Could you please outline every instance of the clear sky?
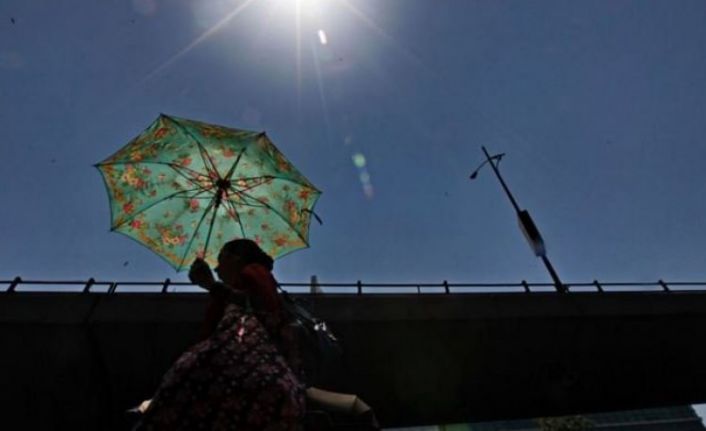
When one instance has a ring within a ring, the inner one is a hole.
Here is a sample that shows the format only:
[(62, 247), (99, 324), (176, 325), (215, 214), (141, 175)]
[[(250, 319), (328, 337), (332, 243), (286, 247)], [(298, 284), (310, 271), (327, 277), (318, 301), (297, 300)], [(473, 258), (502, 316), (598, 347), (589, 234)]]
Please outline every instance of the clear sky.
[(275, 273), (281, 281), (304, 281), (314, 273), (324, 282), (441, 282), (545, 282), (548, 276), (521, 236), (512, 209), (489, 169), (471, 183), (467, 176), (482, 160), (481, 145), (506, 154), (501, 167), (520, 204), (531, 211), (544, 236), (554, 265), (565, 282), (609, 281), (706, 280), (706, 170), (702, 169), (706, 154), (706, 1), (612, 1), (302, 0), (81, 0), (49, 1), (3, 0), (0, 4), (0, 103), (2, 182), (0, 189), (0, 278), (133, 280), (184, 279), (155, 255), (123, 236), (109, 232), (108, 199), (99, 173), (91, 166), (119, 149), (162, 113), (241, 128), (266, 131), (280, 149), (323, 193), (316, 210), (325, 224), (312, 226), (311, 247), (279, 260)]
[[(375, 0), (126, 0), (46, 2), (7, 0), (0, 3), (0, 112), (3, 136), (0, 148), (3, 165), (0, 258), (0, 277), (134, 279), (180, 278), (163, 261), (122, 235), (110, 233), (107, 195), (94, 163), (104, 159), (145, 128), (161, 112), (245, 129), (266, 130), (278, 146), (323, 193), (317, 209), (325, 224), (312, 226), (311, 248), (281, 259), (276, 272), (282, 281), (304, 281), (313, 273), (326, 281), (548, 281), (548, 276), (521, 236), (512, 209), (489, 169), (471, 183), (467, 176), (482, 159), (481, 146), (507, 154), (501, 167), (521, 206), (530, 209), (546, 240), (551, 258), (564, 281), (706, 280), (705, 134), (706, 130), (706, 4), (702, 1), (627, 1), (575, 2)], [(363, 169), (353, 163), (357, 153), (365, 157)]]

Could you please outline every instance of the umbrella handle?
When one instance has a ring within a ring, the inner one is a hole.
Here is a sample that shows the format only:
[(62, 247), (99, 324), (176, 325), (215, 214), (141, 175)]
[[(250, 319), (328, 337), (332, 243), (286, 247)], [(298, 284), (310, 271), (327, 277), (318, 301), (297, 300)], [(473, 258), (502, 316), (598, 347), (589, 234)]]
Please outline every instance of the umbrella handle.
[(213, 211), (213, 215), (209, 226), (209, 230), (206, 238), (206, 242), (204, 246), (203, 253), (203, 258), (205, 259), (207, 252), (208, 247), (210, 240), (212, 231), (217, 213), (219, 207), (221, 202), (220, 194), (218, 192), (216, 195), (214, 208)]

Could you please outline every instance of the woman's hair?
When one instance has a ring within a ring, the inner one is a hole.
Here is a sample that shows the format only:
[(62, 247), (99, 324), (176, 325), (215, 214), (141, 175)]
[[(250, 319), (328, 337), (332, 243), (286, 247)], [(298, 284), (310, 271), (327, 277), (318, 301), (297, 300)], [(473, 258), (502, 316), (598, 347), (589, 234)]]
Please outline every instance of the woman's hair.
[(271, 271), (273, 267), (274, 260), (260, 248), (257, 243), (249, 239), (236, 239), (225, 244), (222, 249), (225, 253), (234, 254), (240, 256), (245, 265), (253, 263), (261, 264)]

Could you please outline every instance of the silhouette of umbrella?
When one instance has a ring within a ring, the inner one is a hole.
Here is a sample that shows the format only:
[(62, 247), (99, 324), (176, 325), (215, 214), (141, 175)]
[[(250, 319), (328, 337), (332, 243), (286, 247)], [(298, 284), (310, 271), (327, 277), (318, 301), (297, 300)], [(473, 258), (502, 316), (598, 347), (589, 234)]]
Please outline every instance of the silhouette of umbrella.
[(225, 242), (238, 238), (251, 238), (274, 258), (308, 246), (309, 226), (313, 208), (321, 192), (314, 187), (281, 153), (264, 133), (241, 130), (173, 117), (162, 114), (142, 133), (114, 154), (96, 165), (103, 177), (109, 195), (111, 216), (111, 230), (122, 233), (144, 245), (162, 257), (179, 271), (189, 266), (196, 257), (202, 257), (212, 265), (216, 263), (217, 253)]

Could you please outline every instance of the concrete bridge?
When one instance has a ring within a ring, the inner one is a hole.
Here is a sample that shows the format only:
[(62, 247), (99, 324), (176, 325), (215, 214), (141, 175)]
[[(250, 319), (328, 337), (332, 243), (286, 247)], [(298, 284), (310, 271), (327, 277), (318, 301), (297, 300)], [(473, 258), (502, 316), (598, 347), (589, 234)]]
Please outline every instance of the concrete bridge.
[[(329, 389), (358, 394), (374, 407), (383, 425), (390, 427), (558, 415), (701, 403), (706, 402), (706, 291), (692, 290), (693, 286), (655, 285), (656, 289), (638, 285), (638, 291), (607, 292), (608, 285), (599, 285), (592, 293), (573, 285), (571, 293), (535, 292), (520, 283), (501, 292), (492, 285), (480, 293), (453, 293), (445, 284), (427, 294), (394, 288), (372, 290), (385, 294), (358, 294), (355, 285), (351, 293), (297, 295), (315, 314), (328, 321), (344, 345), (345, 351), (338, 375), (327, 384)], [(0, 413), (4, 424), (23, 423), (23, 429), (121, 429), (125, 409), (150, 396), (172, 361), (195, 340), (207, 297), (200, 293), (114, 293), (114, 283), (103, 292), (0, 292)], [(481, 290), (456, 288), (456, 292)]]

